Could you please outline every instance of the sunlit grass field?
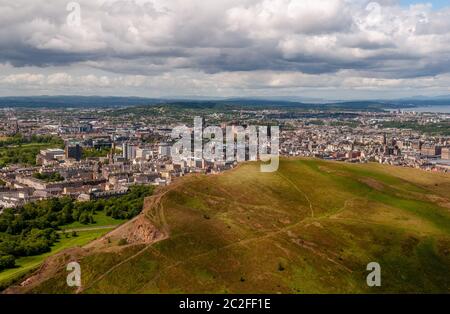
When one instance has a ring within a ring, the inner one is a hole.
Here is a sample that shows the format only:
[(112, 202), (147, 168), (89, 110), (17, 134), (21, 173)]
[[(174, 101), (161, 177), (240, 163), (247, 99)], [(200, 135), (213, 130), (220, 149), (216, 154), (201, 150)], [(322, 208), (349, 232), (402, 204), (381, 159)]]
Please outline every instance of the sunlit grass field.
[(52, 247), (51, 252), (39, 255), (26, 257), (22, 257), (16, 260), (16, 265), (17, 267), (1, 271), (0, 272), (0, 287), (7, 285), (7, 284), (37, 268), (45, 259), (68, 248), (82, 246), (101, 236), (112, 229), (96, 230), (78, 231), (75, 237), (70, 234), (61, 236), (60, 240)]
[(98, 211), (93, 215), (94, 221), (95, 222), (88, 225), (83, 224), (77, 221), (72, 223), (72, 224), (65, 225), (60, 228), (63, 230), (82, 229), (89, 228), (93, 228), (105, 226), (116, 226), (121, 224), (125, 222), (127, 220), (121, 219), (115, 219), (111, 217), (106, 215), (104, 211)]
[[(147, 214), (157, 209), (170, 231), (168, 239), (149, 246), (139, 245), (88, 253), (80, 262), (83, 272), (83, 293), (410, 293), (450, 292), (450, 175), (435, 174), (417, 170), (384, 166), (375, 164), (357, 165), (306, 159), (283, 159), (276, 173), (261, 173), (257, 163), (248, 163), (224, 174), (211, 176), (196, 175), (185, 177), (177, 184), (160, 191), (161, 199), (155, 208), (145, 208)], [(73, 289), (65, 286), (66, 271), (62, 268), (56, 274), (33, 288), (31, 292), (41, 293), (56, 292), (73, 293)], [(382, 286), (371, 288), (366, 285), (367, 265), (372, 262), (379, 262), (382, 272)]]
[(29, 143), (27, 144), (15, 145), (8, 147), (0, 147), (0, 166), (2, 167), (7, 166), (11, 164), (15, 164), (34, 165), (36, 158), (37, 154), (39, 154), (40, 150), (51, 148), (56, 148), (61, 145), (49, 143)]

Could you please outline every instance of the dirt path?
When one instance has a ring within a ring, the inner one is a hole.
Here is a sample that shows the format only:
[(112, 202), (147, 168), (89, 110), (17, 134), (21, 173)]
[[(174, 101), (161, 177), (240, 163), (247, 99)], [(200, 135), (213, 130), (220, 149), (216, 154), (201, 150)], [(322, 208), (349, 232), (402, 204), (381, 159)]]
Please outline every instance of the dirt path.
[(278, 171), (277, 174), (292, 185), (298, 192), (302, 194), (309, 204), (310, 209), (311, 213), (311, 218), (314, 218), (314, 211), (312, 203), (309, 198), (307, 194), (302, 190), (291, 180), (282, 174)]
[[(166, 239), (169, 235), (169, 229), (164, 213), (164, 207), (161, 200), (166, 194), (173, 190), (176, 184), (169, 187), (163, 192), (159, 194), (152, 196), (151, 199), (150, 208), (144, 212), (146, 218), (153, 222), (157, 222), (162, 232), (166, 233), (167, 236), (162, 239)], [(115, 265), (109, 269), (88, 285), (77, 290), (76, 294), (82, 293), (86, 290), (92, 287), (99, 282), (108, 276), (108, 275), (121, 266), (139, 256), (152, 247), (155, 242), (148, 244), (141, 250), (119, 263)]]
[[(239, 245), (241, 246), (245, 246), (250, 243), (261, 241), (272, 238), (289, 231), (305, 223), (306, 223), (305, 219), (280, 229), (274, 230), (263, 235), (246, 239), (228, 244), (221, 247), (206, 251), (183, 260), (174, 260), (165, 256), (165, 258), (171, 261), (171, 264), (160, 270), (159, 274), (154, 277), (150, 282), (155, 282), (160, 276), (164, 272), (189, 262), (193, 260), (220, 250), (225, 250)], [(165, 209), (163, 203), (164, 196), (175, 188), (177, 184), (173, 184), (163, 192), (153, 196), (150, 204), (150, 208), (143, 214), (152, 221), (157, 221), (167, 234), (168, 236), (168, 225), (165, 216)], [(109, 269), (88, 285), (76, 292), (81, 293), (86, 290), (91, 288), (103, 280), (109, 275), (121, 266), (138, 257), (148, 250), (152, 250), (154, 253), (162, 254), (153, 248), (153, 243), (147, 245), (141, 250)], [(322, 251), (315, 246), (300, 245), (305, 249), (316, 255), (320, 258), (327, 260), (348, 272), (352, 272), (353, 271), (333, 258), (328, 254)], [(283, 175), (279, 173), (278, 174), (298, 191), (308, 202), (311, 213), (311, 218), (314, 218), (314, 208), (307, 194), (303, 191), (292, 181)], [(348, 205), (345, 203), (343, 209)]]
[[(239, 245), (244, 246), (249, 243), (261, 241), (275, 236), (288, 231), (306, 222), (304, 220), (286, 227), (273, 231), (261, 236), (244, 239), (240, 241), (234, 242), (224, 246), (217, 248), (212, 249), (207, 251), (190, 257), (182, 261), (178, 261), (171, 259), (174, 263), (161, 269), (157, 275), (149, 282), (155, 282), (161, 275), (164, 271), (168, 271), (196, 259), (221, 250), (225, 250), (233, 247)], [(321, 258), (325, 259), (341, 268), (346, 271), (350, 273), (353, 271), (341, 263), (332, 258), (327, 254), (312, 246), (302, 245), (303, 248), (309, 251), (315, 255)]]
[(108, 225), (104, 226), (88, 227), (77, 228), (61, 230), (60, 230), (56, 232), (60, 234), (63, 233), (74, 232), (91, 231), (109, 229), (113, 229), (118, 227), (121, 225)]
[(88, 289), (94, 285), (102, 280), (116, 269), (140, 255), (146, 251), (151, 245), (148, 245), (144, 247), (144, 248), (128, 258), (117, 264), (108, 270), (95, 280), (85, 287), (81, 287), (77, 290), (77, 294), (81, 293), (87, 289)]

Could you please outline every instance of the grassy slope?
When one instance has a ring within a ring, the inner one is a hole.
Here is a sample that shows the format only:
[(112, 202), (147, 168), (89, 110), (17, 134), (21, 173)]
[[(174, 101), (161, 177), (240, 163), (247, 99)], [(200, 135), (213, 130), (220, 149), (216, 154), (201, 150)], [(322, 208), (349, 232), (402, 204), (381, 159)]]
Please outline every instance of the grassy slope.
[(93, 217), (94, 219), (94, 223), (86, 225), (79, 222), (78, 221), (68, 225), (61, 227), (64, 230), (81, 229), (90, 228), (94, 228), (104, 226), (116, 226), (121, 224), (125, 222), (126, 220), (119, 219), (115, 219), (105, 214), (104, 211), (101, 211), (96, 213)]
[[(160, 209), (170, 229), (170, 238), (148, 247), (134, 246), (124, 248), (119, 253), (110, 251), (91, 254), (81, 260), (85, 293), (221, 293), (360, 293), (383, 292), (450, 292), (450, 213), (448, 196), (450, 177), (415, 170), (372, 165), (352, 165), (314, 160), (283, 160), (277, 173), (260, 173), (257, 164), (245, 164), (237, 169), (218, 176), (191, 176), (183, 179), (184, 183), (170, 188), (161, 200)], [(66, 273), (62, 269), (58, 275), (42, 283), (32, 292), (74, 292), (64, 285)], [(368, 288), (366, 284), (366, 265), (374, 261), (380, 263), (382, 268), (382, 288)], [(113, 267), (128, 258), (126, 262), (108, 272)]]
[(78, 236), (74, 237), (70, 236), (69, 238), (62, 236), (60, 240), (52, 247), (51, 252), (35, 256), (23, 257), (16, 260), (16, 268), (8, 269), (0, 272), (0, 287), (7, 283), (13, 281), (18, 278), (35, 269), (47, 258), (65, 249), (85, 245), (93, 240), (98, 238), (110, 230), (93, 230), (91, 231), (83, 231), (77, 232)]

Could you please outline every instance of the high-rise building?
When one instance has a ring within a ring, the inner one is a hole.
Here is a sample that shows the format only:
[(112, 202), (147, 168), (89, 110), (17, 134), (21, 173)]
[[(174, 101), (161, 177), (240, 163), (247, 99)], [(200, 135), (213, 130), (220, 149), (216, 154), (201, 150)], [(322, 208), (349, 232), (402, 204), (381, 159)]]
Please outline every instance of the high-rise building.
[(436, 145), (429, 145), (425, 146), (424, 144), (421, 149), (421, 154), (423, 155), (430, 156), (434, 156), (441, 155), (441, 147)]
[(160, 157), (167, 156), (171, 156), (171, 146), (167, 143), (160, 143), (158, 147), (158, 153)]
[(133, 145), (130, 145), (130, 144), (126, 142), (122, 144), (122, 155), (124, 159), (128, 160), (132, 160), (136, 158), (136, 154), (137, 146)]
[(136, 158), (136, 154), (137, 146), (133, 145), (129, 145), (128, 148), (128, 159), (131, 160), (135, 159)]
[(147, 159), (149, 159), (152, 155), (152, 150), (150, 149), (141, 148), (137, 148), (136, 151), (136, 158)]
[(65, 151), (65, 157), (74, 159), (78, 161), (80, 161), (82, 157), (82, 147), (78, 144), (70, 144), (66, 146)]
[(116, 145), (117, 144), (113, 141), (110, 153), (109, 154), (109, 160), (110, 164), (113, 164), (115, 160)]
[(126, 142), (122, 144), (122, 157), (127, 160), (128, 160), (128, 142), (127, 144)]

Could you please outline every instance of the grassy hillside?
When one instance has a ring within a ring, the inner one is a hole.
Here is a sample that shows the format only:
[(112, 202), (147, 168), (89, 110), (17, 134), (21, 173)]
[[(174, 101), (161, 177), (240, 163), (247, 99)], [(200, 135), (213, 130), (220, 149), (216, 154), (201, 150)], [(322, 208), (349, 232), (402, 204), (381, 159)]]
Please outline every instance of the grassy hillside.
[(109, 229), (95, 229), (91, 230), (77, 231), (77, 236), (68, 235), (63, 237), (52, 247), (50, 252), (38, 255), (22, 257), (17, 259), (15, 268), (7, 269), (0, 272), (0, 289), (4, 288), (36, 268), (47, 258), (68, 248), (85, 245), (106, 233)]
[[(245, 164), (232, 171), (216, 176), (188, 176), (162, 190), (147, 203), (145, 214), (160, 230), (168, 230), (168, 238), (153, 244), (142, 244), (119, 246), (115, 240), (101, 248), (79, 252), (75, 257), (81, 263), (83, 288), (77, 291), (65, 285), (65, 264), (69, 258), (64, 256), (48, 264), (54, 266), (52, 272), (43, 271), (34, 284), (14, 291), (38, 293), (301, 293), (345, 293), (450, 292), (450, 176), (414, 170), (376, 165), (354, 165), (314, 160), (282, 160), (278, 173), (261, 173), (256, 163)], [(371, 261), (381, 264), (382, 287), (370, 288), (366, 286), (367, 266)]]

